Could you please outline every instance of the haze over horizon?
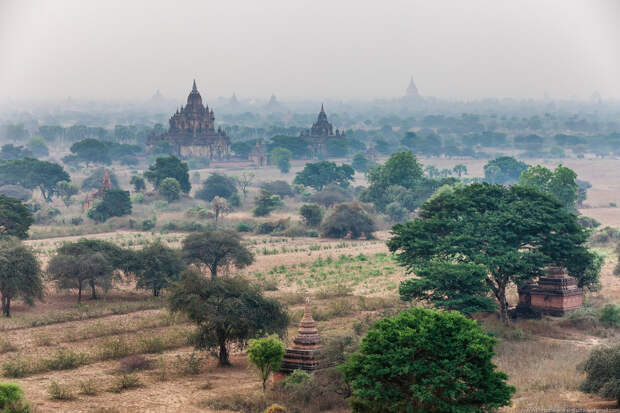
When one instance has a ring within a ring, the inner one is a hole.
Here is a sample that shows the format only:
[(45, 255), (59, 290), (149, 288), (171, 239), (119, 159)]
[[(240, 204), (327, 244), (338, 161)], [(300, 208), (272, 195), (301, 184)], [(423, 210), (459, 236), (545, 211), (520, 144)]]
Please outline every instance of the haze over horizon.
[(532, 0), (409, 1), (395, 0), (386, 2), (265, 0), (260, 2), (138, 1), (88, 2), (69, 0), (55, 2), (0, 0), (0, 99), (60, 99), (68, 97), (95, 99), (148, 99), (158, 88), (165, 97), (183, 100), (195, 78), (204, 97), (230, 96), (267, 98), (273, 93), (280, 99), (360, 99), (401, 97), (412, 75), (422, 95), (450, 99), (475, 99), (488, 97), (541, 98), (546, 94), (550, 97), (587, 99), (596, 91), (605, 99), (620, 99), (620, 2), (612, 0), (551, 0), (543, 2)]

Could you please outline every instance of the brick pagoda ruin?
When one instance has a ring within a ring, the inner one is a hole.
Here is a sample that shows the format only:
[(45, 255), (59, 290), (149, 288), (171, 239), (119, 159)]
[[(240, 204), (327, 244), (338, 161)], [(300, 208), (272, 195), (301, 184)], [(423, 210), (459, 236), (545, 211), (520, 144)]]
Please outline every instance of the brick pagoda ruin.
[(520, 287), (518, 291), (519, 295), (519, 302), (516, 309), (518, 314), (524, 315), (541, 314), (546, 314), (554, 316), (561, 316), (581, 308), (583, 303), (583, 293), (582, 289), (578, 287), (576, 279), (568, 275), (565, 269), (557, 266), (550, 266), (547, 271), (547, 275), (540, 277), (537, 282), (528, 283)]
[(100, 188), (95, 192), (88, 194), (82, 203), (82, 212), (86, 211), (94, 206), (94, 200), (102, 199), (105, 191), (113, 189), (113, 186), (108, 170), (106, 169), (103, 176)]
[(300, 323), (297, 336), (293, 339), (293, 343), (291, 347), (286, 348), (284, 358), (280, 370), (281, 373), (287, 374), (299, 369), (307, 371), (317, 370), (319, 366), (318, 351), (321, 347), (321, 342), (316, 323), (312, 317), (311, 310), (310, 299), (306, 298), (304, 313)]

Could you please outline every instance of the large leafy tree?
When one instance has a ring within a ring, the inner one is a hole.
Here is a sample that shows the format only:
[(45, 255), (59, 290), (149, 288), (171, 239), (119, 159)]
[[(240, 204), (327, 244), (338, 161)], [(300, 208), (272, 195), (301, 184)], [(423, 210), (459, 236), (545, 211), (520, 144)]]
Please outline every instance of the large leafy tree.
[(57, 192), (57, 183), (61, 181), (70, 181), (70, 177), (60, 165), (52, 162), (42, 161), (31, 158), (26, 158), (22, 159), (17, 159), (0, 163), (0, 184), (17, 184), (29, 189), (39, 188), (43, 197), (47, 202), (51, 202), (52, 198)]
[(216, 173), (212, 173), (203, 183), (203, 188), (197, 192), (196, 196), (200, 199), (210, 202), (217, 196), (221, 197), (228, 200), (237, 194), (236, 180), (232, 177), (225, 175)]
[(578, 191), (579, 187), (576, 180), (577, 174), (572, 170), (561, 165), (557, 166), (555, 170), (551, 170), (542, 166), (539, 165), (535, 166), (531, 166), (526, 170), (522, 172), (519, 181), (519, 185), (532, 187), (549, 194), (559, 200), (567, 211), (574, 211), (576, 207), (576, 202), (578, 198)]
[(189, 234), (183, 241), (183, 253), (188, 262), (206, 266), (210, 271), (212, 278), (217, 277), (219, 268), (233, 265), (237, 268), (243, 268), (251, 264), (254, 260), (253, 254), (242, 244), (242, 240), (237, 232), (225, 230), (216, 230), (199, 233)]
[(20, 200), (8, 197), (4, 195), (0, 195), (0, 235), (5, 235), (14, 236), (18, 238), (24, 239), (28, 237), (28, 231), (34, 220), (32, 213)]
[(270, 161), (273, 165), (277, 166), (281, 173), (285, 174), (289, 172), (290, 168), (290, 161), (292, 157), (292, 152), (286, 148), (277, 147), (272, 150), (269, 157)]
[(318, 191), (322, 190), (326, 186), (332, 183), (334, 183), (344, 187), (348, 186), (354, 175), (354, 169), (349, 165), (344, 164), (338, 167), (335, 162), (321, 161), (314, 163), (307, 163), (302, 171), (298, 172), (293, 183), (311, 187)]
[(383, 212), (388, 205), (395, 202), (410, 211), (414, 210), (426, 200), (441, 185), (454, 182), (454, 178), (439, 180), (425, 178), (422, 166), (410, 151), (396, 152), (382, 165), (372, 168), (367, 173), (369, 187), (360, 194), (360, 201), (373, 203), (379, 211)]
[(103, 198), (95, 203), (95, 205), (87, 213), (88, 217), (98, 222), (105, 222), (108, 218), (118, 216), (130, 215), (132, 211), (132, 208), (129, 191), (113, 189), (104, 191)]
[(389, 249), (397, 255), (397, 259), (413, 273), (436, 261), (481, 265), (488, 271), (485, 283), (497, 300), (502, 320), (508, 322), (506, 291), (511, 284), (519, 284), (543, 275), (546, 266), (553, 264), (566, 267), (571, 275), (577, 277), (580, 286), (589, 286), (597, 281), (591, 270), (595, 263), (595, 256), (584, 246), (590, 233), (579, 225), (575, 216), (563, 209), (557, 200), (533, 188), (518, 186), (506, 187), (484, 183), (461, 187), (456, 187), (431, 199), (423, 205), (418, 218), (405, 224), (398, 224), (393, 229), (393, 237), (388, 242)]
[(179, 279), (179, 275), (186, 268), (179, 251), (166, 246), (159, 241), (157, 241), (148, 245), (141, 250), (135, 252), (129, 270), (136, 275), (138, 288), (147, 289), (152, 291), (154, 296), (159, 296), (161, 290), (167, 288), (169, 284)]
[(81, 303), (83, 290), (90, 285), (92, 299), (97, 299), (96, 288), (98, 287), (106, 290), (111, 286), (113, 273), (113, 268), (110, 262), (102, 253), (94, 252), (86, 252), (78, 255), (70, 255), (63, 253), (59, 253), (50, 260), (47, 271), (51, 280), (56, 281), (59, 288), (68, 289), (76, 289), (78, 293), (77, 303)]
[(13, 299), (22, 298), (28, 305), (33, 305), (35, 298), (42, 299), (43, 287), (41, 277), (40, 266), (31, 249), (23, 244), (17, 239), (13, 237), (2, 237), (0, 240), (0, 283), (1, 305), (3, 316), (10, 317), (11, 303)]
[(181, 280), (170, 288), (170, 308), (174, 311), (182, 311), (194, 322), (198, 325), (198, 330), (194, 336), (195, 345), (201, 349), (219, 349), (219, 365), (229, 365), (230, 345), (234, 343), (241, 346), (245, 345), (248, 339), (254, 338), (261, 333), (281, 333), (285, 331), (288, 325), (288, 317), (286, 312), (277, 301), (263, 296), (257, 287), (253, 286), (246, 280), (240, 277), (228, 278), (206, 278), (197, 272), (186, 271)]
[(28, 149), (21, 146), (15, 146), (12, 144), (6, 144), (1, 147), (0, 152), (0, 160), (10, 160), (23, 158), (27, 157), (31, 157), (33, 156), (32, 152)]
[(191, 189), (191, 184), (189, 180), (189, 169), (187, 163), (183, 162), (175, 156), (171, 156), (167, 157), (158, 157), (154, 165), (149, 166), (149, 170), (144, 173), (144, 177), (156, 187), (159, 187), (160, 183), (166, 178), (175, 178), (179, 183), (183, 192), (188, 193)]
[(490, 412), (502, 406), (508, 405), (515, 389), (506, 383), (507, 375), (497, 369), (492, 362), (496, 340), (483, 332), (479, 325), (455, 312), (440, 312), (416, 307), (392, 317), (378, 321), (367, 333), (361, 344), (361, 348), (340, 368), (353, 389), (351, 404), (353, 412), (374, 413), (419, 413), (436, 412), (469, 413)]
[(284, 204), (281, 199), (279, 195), (274, 194), (264, 189), (262, 189), (259, 196), (255, 199), (256, 206), (253, 211), (253, 216), (266, 216), (268, 215), (277, 208), (282, 207)]
[(507, 156), (503, 156), (488, 162), (484, 167), (485, 180), (490, 183), (503, 185), (517, 182), (522, 172), (528, 168), (528, 165), (523, 162), (519, 161), (512, 157)]
[(87, 138), (75, 143), (70, 147), (70, 151), (75, 155), (79, 161), (85, 162), (87, 166), (91, 163), (101, 163), (108, 164), (111, 162), (109, 154), (109, 148), (104, 142), (91, 138)]
[(349, 236), (354, 239), (356, 239), (363, 235), (369, 239), (373, 237), (373, 233), (376, 228), (374, 221), (362, 208), (358, 203), (344, 203), (336, 206), (333, 211), (324, 221), (321, 227), (325, 236), (332, 238), (343, 238)]

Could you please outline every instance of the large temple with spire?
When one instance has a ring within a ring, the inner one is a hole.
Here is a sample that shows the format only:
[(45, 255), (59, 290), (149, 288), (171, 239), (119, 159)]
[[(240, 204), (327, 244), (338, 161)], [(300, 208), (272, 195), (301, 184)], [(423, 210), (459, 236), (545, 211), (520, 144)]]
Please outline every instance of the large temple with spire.
[(405, 94), (403, 97), (403, 99), (411, 101), (419, 100), (423, 97), (420, 95), (418, 90), (415, 84), (412, 76), (408, 87), (406, 90)]
[(314, 156), (323, 155), (327, 153), (325, 145), (328, 140), (334, 138), (345, 138), (345, 132), (338, 129), (334, 130), (332, 124), (327, 119), (323, 104), (322, 105), (316, 121), (311, 128), (302, 132), (300, 136), (302, 137), (309, 138), (311, 146)]
[(194, 80), (192, 89), (187, 99), (187, 104), (176, 111), (170, 119), (168, 132), (162, 135), (154, 135), (149, 138), (147, 143), (150, 149), (162, 143), (169, 143), (177, 156), (184, 158), (196, 158), (200, 157), (218, 160), (224, 159), (229, 155), (230, 147), (230, 139), (221, 128), (215, 129), (215, 119), (213, 110), (203, 104), (201, 96)]

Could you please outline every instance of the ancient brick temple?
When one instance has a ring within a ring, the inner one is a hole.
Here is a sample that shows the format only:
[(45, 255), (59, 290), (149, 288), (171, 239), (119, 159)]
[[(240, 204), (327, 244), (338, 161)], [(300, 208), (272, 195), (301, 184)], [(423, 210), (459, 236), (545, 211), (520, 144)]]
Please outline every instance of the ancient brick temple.
[(199, 157), (220, 160), (225, 158), (229, 155), (230, 147), (230, 139), (221, 128), (215, 129), (215, 119), (213, 110), (203, 104), (201, 96), (194, 81), (192, 89), (187, 99), (186, 107), (181, 106), (170, 119), (168, 132), (162, 135), (153, 135), (148, 138), (147, 144), (150, 149), (165, 142), (169, 143), (178, 157), (186, 158)]
[(309, 371), (316, 370), (319, 366), (318, 355), (318, 351), (321, 347), (321, 342), (316, 323), (312, 318), (310, 301), (307, 297), (303, 316), (299, 326), (298, 333), (293, 340), (293, 346), (286, 348), (283, 361), (280, 370), (281, 373), (290, 373), (297, 369)]
[(259, 142), (258, 139), (255, 146), (251, 151), (248, 159), (253, 162), (256, 167), (263, 167), (267, 165), (268, 158), (266, 151), (266, 146), (262, 138)]
[(93, 207), (94, 201), (98, 199), (102, 199), (105, 191), (113, 189), (113, 186), (108, 170), (106, 169), (103, 176), (100, 188), (96, 191), (87, 195), (85, 199), (82, 203), (82, 212), (83, 212)]
[(536, 283), (529, 283), (522, 286), (518, 289), (519, 297), (519, 302), (517, 306), (517, 312), (521, 314), (532, 313), (539, 313), (557, 316), (561, 316), (569, 312), (576, 310), (582, 306), (583, 302), (583, 293), (582, 289), (578, 287), (576, 279), (568, 275), (565, 269), (555, 266), (549, 266), (546, 276), (540, 277)]
[(302, 131), (300, 135), (302, 137), (306, 137), (310, 139), (310, 143), (314, 156), (323, 155), (327, 153), (325, 145), (328, 140), (334, 138), (345, 138), (345, 133), (337, 128), (334, 133), (332, 124), (327, 120), (327, 116), (322, 105), (316, 121), (309, 130)]

